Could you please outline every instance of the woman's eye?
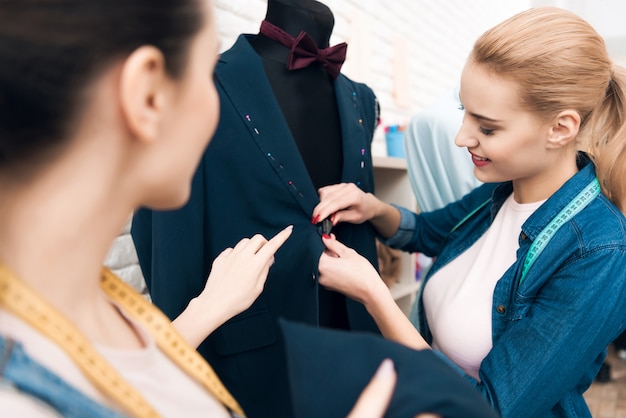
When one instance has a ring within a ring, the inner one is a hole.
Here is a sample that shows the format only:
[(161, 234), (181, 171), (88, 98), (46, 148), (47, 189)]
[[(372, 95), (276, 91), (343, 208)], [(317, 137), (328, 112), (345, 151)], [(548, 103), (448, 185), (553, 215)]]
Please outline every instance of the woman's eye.
[(465, 109), (463, 105), (464, 104), (459, 103), (458, 108), (459, 110), (464, 111)]
[(493, 134), (494, 130), (492, 129), (484, 129), (486, 128), (479, 127), (479, 132), (483, 134), (488, 136)]

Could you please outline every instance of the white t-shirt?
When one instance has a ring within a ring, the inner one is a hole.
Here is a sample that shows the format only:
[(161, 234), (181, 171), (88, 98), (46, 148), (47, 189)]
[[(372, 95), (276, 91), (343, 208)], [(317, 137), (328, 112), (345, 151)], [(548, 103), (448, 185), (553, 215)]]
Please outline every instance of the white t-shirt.
[[(151, 335), (139, 324), (129, 319), (129, 321), (137, 330), (144, 342), (145, 347), (140, 349), (117, 349), (95, 345), (96, 349), (130, 385), (140, 392), (148, 402), (162, 417), (231, 417), (226, 409), (198, 383), (175, 365), (156, 345)], [(0, 334), (21, 342), (28, 355), (53, 372), (84, 394), (102, 404), (110, 406), (110, 402), (92, 385), (63, 350), (18, 318), (0, 308)], [(3, 417), (58, 417), (58, 414), (31, 397), (18, 393), (11, 389), (0, 385), (0, 402)]]
[(472, 377), (479, 379), (478, 371), (481, 363), (492, 347), (492, 307), (493, 293), (497, 282), (515, 261), (521, 227), (526, 220), (544, 201), (522, 204), (516, 203), (512, 194), (504, 203), (490, 227), (476, 243), (434, 274), (424, 288), (423, 297), (425, 312), (433, 337), (432, 347), (439, 350)]

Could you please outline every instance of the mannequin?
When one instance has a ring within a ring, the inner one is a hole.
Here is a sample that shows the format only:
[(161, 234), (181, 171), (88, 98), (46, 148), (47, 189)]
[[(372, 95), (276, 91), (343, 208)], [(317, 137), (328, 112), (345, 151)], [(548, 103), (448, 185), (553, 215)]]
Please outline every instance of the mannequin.
[[(270, 84), (302, 156), (312, 181), (316, 189), (340, 181), (342, 166), (342, 146), (341, 129), (333, 81), (319, 63), (314, 63), (308, 67), (292, 71), (288, 70), (286, 66), (289, 49), (260, 33), (249, 40), (252, 46), (262, 59)], [(316, 42), (319, 48), (329, 47), (329, 41), (334, 25), (334, 17), (330, 9), (318, 1), (310, 0), (268, 0), (266, 20), (295, 37), (302, 31), (307, 32)]]
[[(340, 182), (341, 178), (343, 157), (341, 129), (333, 80), (317, 61), (306, 68), (295, 70), (288, 70), (286, 65), (289, 49), (260, 33), (248, 41), (261, 58), (269, 81), (314, 185), (316, 189)], [(315, 0), (269, 0), (265, 19), (296, 38), (302, 30), (312, 37), (320, 48), (328, 47), (334, 24), (334, 17), (331, 10), (325, 5)], [(334, 328), (349, 329), (345, 306), (345, 298), (337, 293), (320, 288), (320, 325)], [(341, 241), (343, 227), (339, 226), (333, 231)]]

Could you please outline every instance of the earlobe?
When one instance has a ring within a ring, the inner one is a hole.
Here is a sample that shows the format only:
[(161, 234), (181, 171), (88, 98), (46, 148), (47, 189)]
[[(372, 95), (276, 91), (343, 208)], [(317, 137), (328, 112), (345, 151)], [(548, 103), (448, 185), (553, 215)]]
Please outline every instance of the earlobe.
[(142, 46), (131, 53), (122, 65), (120, 80), (120, 103), (123, 117), (132, 136), (141, 141), (154, 141), (157, 137), (165, 99), (164, 84), (166, 78), (164, 57), (158, 49), (151, 46)]
[(555, 118), (553, 126), (550, 129), (550, 133), (547, 144), (548, 148), (554, 149), (563, 147), (575, 140), (579, 131), (581, 120), (580, 116), (577, 111), (567, 110), (562, 112)]

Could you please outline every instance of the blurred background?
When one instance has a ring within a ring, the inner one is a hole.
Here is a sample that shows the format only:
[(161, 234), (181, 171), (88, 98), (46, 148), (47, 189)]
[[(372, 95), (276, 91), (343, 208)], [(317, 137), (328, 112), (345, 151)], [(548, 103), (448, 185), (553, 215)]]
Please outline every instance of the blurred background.
[[(382, 118), (385, 125), (405, 124), (411, 116), (443, 95), (458, 83), (461, 70), (474, 41), (481, 33), (503, 20), (520, 11), (536, 6), (554, 6), (571, 10), (590, 22), (605, 39), (612, 57), (618, 62), (626, 65), (626, 26), (623, 21), (626, 14), (626, 2), (614, 0), (440, 0), (435, 2), (428, 0), (320, 0), (334, 12), (335, 26), (331, 43), (345, 42), (349, 44), (347, 60), (343, 72), (354, 80), (366, 83), (375, 91), (382, 107)], [(240, 33), (258, 33), (259, 26), (265, 15), (267, 0), (214, 0), (218, 10), (217, 22), (223, 50), (230, 48)]]

